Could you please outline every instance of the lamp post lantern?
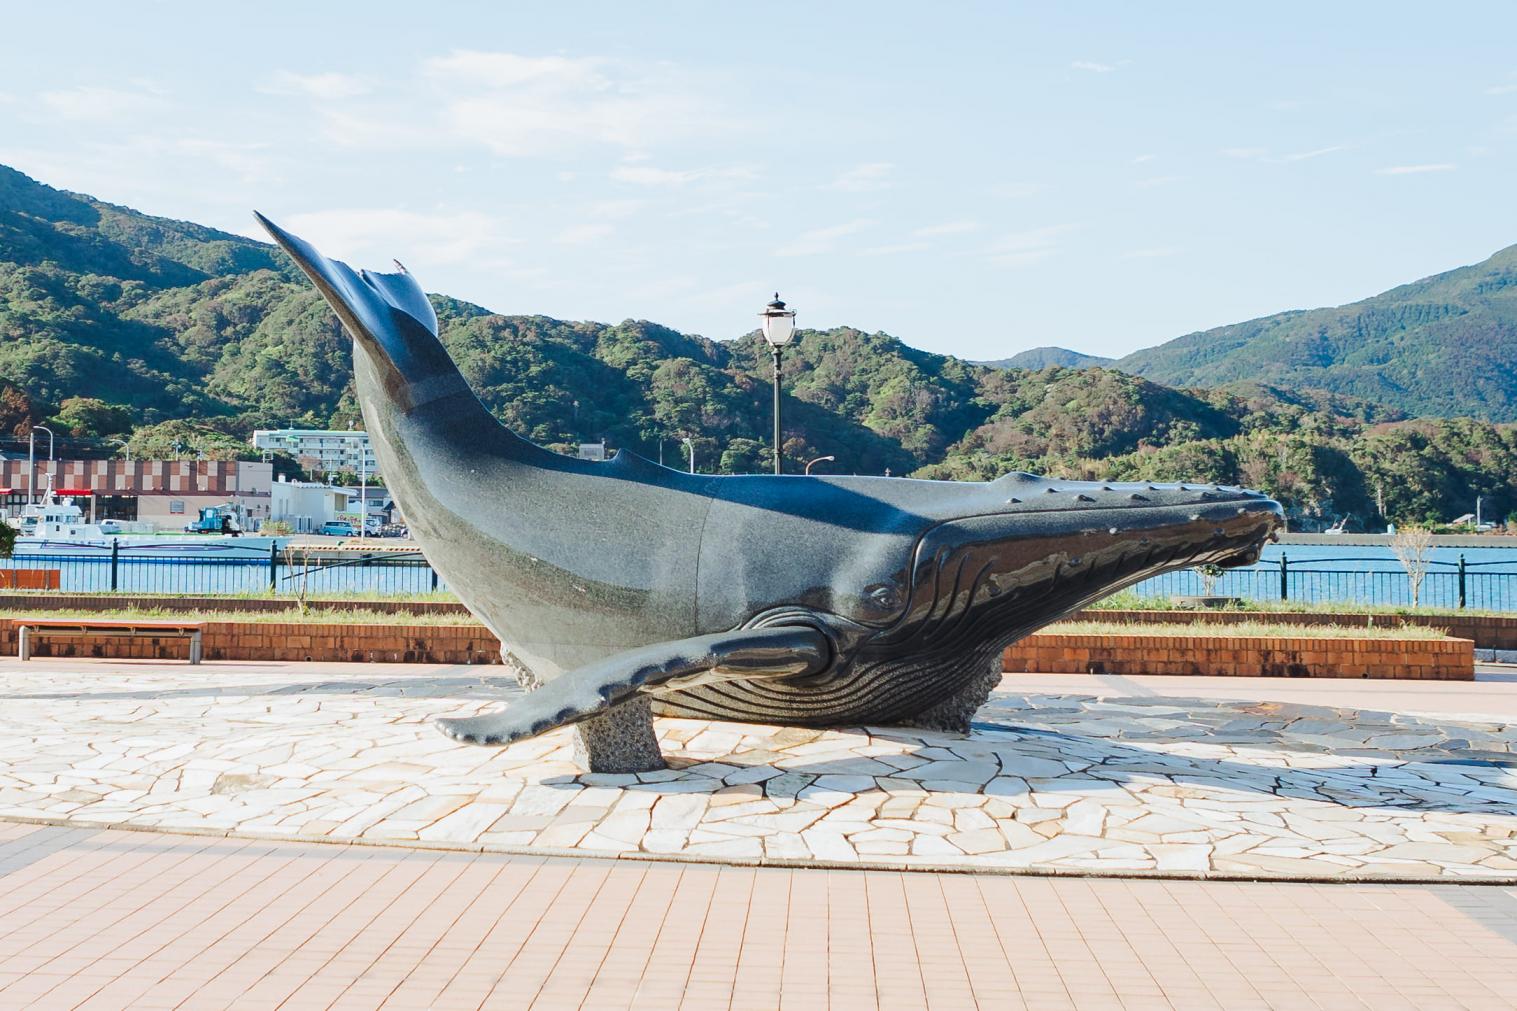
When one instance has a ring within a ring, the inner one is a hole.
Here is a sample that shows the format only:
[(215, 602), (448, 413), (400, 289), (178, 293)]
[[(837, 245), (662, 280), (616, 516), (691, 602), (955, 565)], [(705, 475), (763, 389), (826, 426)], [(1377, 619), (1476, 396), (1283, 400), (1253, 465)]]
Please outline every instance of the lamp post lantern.
[(812, 466), (817, 463), (827, 461), (835, 461), (835, 455), (827, 455), (814, 458), (806, 463), (804, 473), (810, 475)]
[(771, 350), (773, 366), (774, 436), (773, 446), (774, 458), (774, 474), (782, 474), (781, 409), (781, 362), (783, 349), (793, 341), (795, 334), (794, 323), (795, 311), (787, 308), (776, 292), (774, 298), (760, 314), (763, 335)]

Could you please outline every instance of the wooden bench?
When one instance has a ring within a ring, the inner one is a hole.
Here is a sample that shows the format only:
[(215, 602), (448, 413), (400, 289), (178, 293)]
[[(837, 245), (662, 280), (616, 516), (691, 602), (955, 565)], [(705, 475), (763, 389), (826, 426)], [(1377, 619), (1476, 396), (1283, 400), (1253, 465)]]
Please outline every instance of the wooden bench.
[(126, 637), (185, 638), (189, 639), (189, 663), (197, 664), (201, 663), (203, 622), (149, 620), (73, 618), (12, 618), (11, 623), (17, 634), (19, 660), (25, 661), (31, 658), (33, 641), (39, 635), (50, 638), (63, 637), (122, 636)]

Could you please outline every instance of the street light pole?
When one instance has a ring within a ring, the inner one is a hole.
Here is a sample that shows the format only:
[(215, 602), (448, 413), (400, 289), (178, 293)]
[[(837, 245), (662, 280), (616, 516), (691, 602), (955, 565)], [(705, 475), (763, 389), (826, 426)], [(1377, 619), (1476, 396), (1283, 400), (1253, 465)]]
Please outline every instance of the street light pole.
[(681, 440), (688, 450), (689, 454), (689, 472), (693, 474), (696, 472), (695, 448), (692, 439), (688, 437), (685, 437)]
[(831, 455), (827, 455), (814, 458), (805, 465), (804, 474), (810, 475), (812, 466), (818, 462), (831, 461), (835, 461), (835, 456)]
[(773, 419), (774, 473), (779, 476), (782, 472), (781, 385), (782, 351), (780, 347), (771, 347), (772, 357)]
[(779, 476), (782, 472), (781, 382), (782, 350), (793, 341), (795, 333), (794, 324), (795, 311), (787, 308), (776, 292), (774, 298), (760, 314), (763, 335), (771, 350), (773, 366), (773, 409), (774, 431), (773, 441), (774, 473)]
[(47, 432), (49, 437), (49, 475), (50, 481), (52, 476), (52, 462), (54, 458), (54, 432), (49, 428), (42, 425), (33, 425), (29, 432), (28, 502), (35, 501), (35, 431), (40, 430)]

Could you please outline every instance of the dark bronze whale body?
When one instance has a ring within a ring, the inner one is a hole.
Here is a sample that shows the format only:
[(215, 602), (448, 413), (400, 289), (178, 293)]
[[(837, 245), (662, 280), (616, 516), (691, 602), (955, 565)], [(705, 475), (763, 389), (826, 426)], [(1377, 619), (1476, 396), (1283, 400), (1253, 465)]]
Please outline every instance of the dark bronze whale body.
[(505, 430), (477, 399), (439, 341), (433, 309), (411, 275), (356, 272), (260, 217), (260, 221), (314, 282), (354, 338), (355, 381), (366, 424), (388, 486), (433, 567), (542, 686), (497, 714), (440, 721), (447, 735), (471, 743), (502, 744), (586, 720), (579, 737), (592, 768), (645, 769), (659, 762), (648, 713), (803, 725), (902, 724), (962, 730), (999, 675), (999, 654), (1013, 641), (1097, 598), (1160, 572), (1203, 563), (1249, 564), (1280, 523), (1280, 506), (1256, 492), (1223, 486), (1073, 483), (1014, 473), (985, 484), (866, 477), (706, 476), (665, 469), (625, 450), (606, 463), (570, 459), (539, 448)]

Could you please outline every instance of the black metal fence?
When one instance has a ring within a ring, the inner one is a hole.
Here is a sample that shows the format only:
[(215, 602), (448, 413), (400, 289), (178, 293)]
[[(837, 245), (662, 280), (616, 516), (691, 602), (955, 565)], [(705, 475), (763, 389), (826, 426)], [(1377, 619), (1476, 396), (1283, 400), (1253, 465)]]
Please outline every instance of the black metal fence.
[(149, 594), (265, 594), (318, 596), (351, 593), (398, 595), (447, 590), (446, 585), (419, 552), (373, 552), (338, 558), (272, 548), (268, 550), (230, 547), (216, 551), (203, 551), (192, 554), (124, 553), (117, 549), (78, 550), (18, 555), (0, 562), (0, 568), (58, 570), (60, 591), (73, 593), (114, 592)]
[[(1293, 560), (1284, 552), (1279, 559), (1246, 568), (1228, 570), (1212, 580), (1194, 568), (1168, 573), (1136, 585), (1133, 592), (1146, 597), (1217, 595), (1256, 601), (1277, 600), (1288, 601), (1406, 606), (1412, 605), (1411, 581), (1404, 567), (1388, 568), (1384, 557), (1336, 557)], [(1418, 592), (1418, 605), (1427, 607), (1517, 611), (1517, 561), (1468, 561), (1461, 554), (1457, 561), (1429, 561)], [(1352, 563), (1366, 564), (1367, 568), (1343, 568)], [(1492, 566), (1507, 566), (1506, 571), (1492, 571)]]
[[(403, 595), (448, 589), (419, 551), (364, 552), (345, 557), (288, 550), (229, 547), (224, 550), (162, 556), (106, 549), (20, 555), (0, 562), (0, 568), (59, 570), (61, 592), (115, 592), (149, 594), (264, 594), (321, 596), (339, 594)], [(1285, 555), (1249, 568), (1228, 570), (1211, 582), (1194, 568), (1171, 572), (1136, 585), (1133, 592), (1145, 597), (1210, 594), (1244, 599), (1410, 606), (1410, 583), (1405, 569), (1387, 567), (1384, 557), (1335, 557), (1292, 560)], [(1430, 607), (1517, 611), (1517, 561), (1467, 562), (1461, 554), (1458, 561), (1431, 561), (1420, 588), (1419, 604)]]

